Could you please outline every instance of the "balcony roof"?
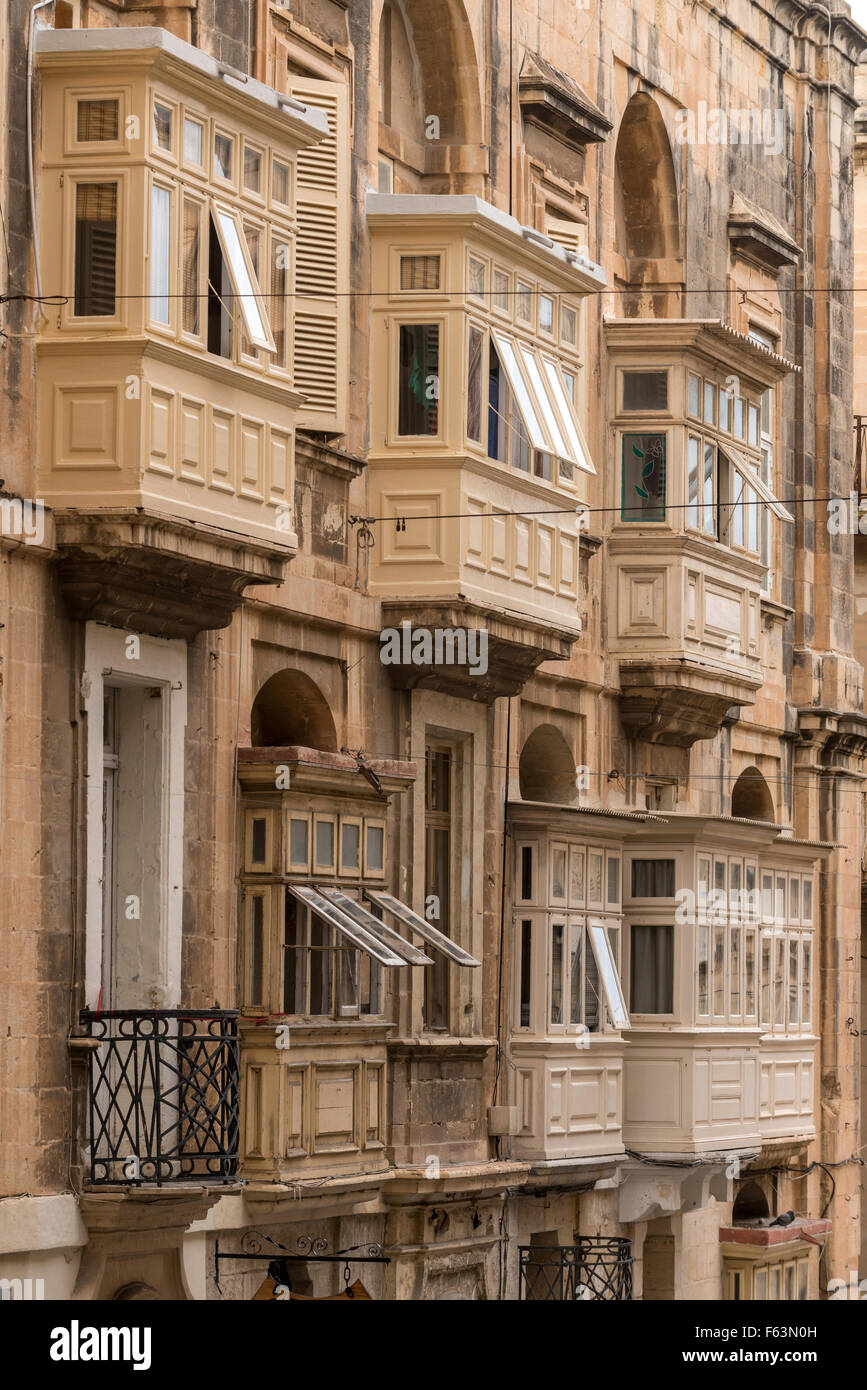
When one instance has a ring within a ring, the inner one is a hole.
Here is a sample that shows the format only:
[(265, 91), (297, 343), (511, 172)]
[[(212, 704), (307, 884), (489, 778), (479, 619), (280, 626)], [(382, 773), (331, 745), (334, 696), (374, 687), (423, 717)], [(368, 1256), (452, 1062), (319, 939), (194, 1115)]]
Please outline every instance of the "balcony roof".
[(621, 318), (606, 315), (604, 321), (607, 349), (683, 352), (694, 352), (711, 360), (718, 366), (728, 367), (763, 389), (774, 385), (791, 373), (801, 372), (801, 367), (797, 363), (759, 344), (721, 319), (677, 319)]
[(71, 70), (78, 71), (90, 60), (102, 64), (110, 71), (126, 55), (182, 66), (184, 76), (200, 83), (203, 77), (244, 104), (255, 118), (255, 107), (260, 107), (260, 115), (273, 119), (275, 113), (286, 122), (285, 131), (301, 145), (313, 144), (328, 135), (328, 120), (324, 112), (288, 97), (223, 63), (160, 27), (136, 27), (56, 30), (37, 29), (34, 47), (40, 58), (40, 67), (69, 65)]
[(364, 208), (369, 225), (375, 227), (424, 221), (425, 230), (432, 225), (471, 231), (503, 245), (512, 256), (535, 264), (538, 273), (565, 280), (575, 292), (590, 292), (607, 287), (607, 279), (601, 266), (566, 249), (536, 229), (523, 226), (514, 218), (474, 195), (380, 194), (368, 190)]

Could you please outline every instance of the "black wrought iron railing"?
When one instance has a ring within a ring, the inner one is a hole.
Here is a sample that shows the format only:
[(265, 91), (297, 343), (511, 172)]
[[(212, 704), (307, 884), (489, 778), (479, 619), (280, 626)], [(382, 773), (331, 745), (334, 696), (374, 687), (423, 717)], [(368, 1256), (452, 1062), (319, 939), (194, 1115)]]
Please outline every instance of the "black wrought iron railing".
[(519, 1246), (520, 1274), (520, 1299), (525, 1300), (558, 1301), (631, 1301), (633, 1294), (633, 1260), (631, 1239), (617, 1237), (577, 1237), (575, 1244), (568, 1246)]
[(84, 1011), (79, 1018), (99, 1045), (89, 1055), (88, 1111), (89, 1175), (91, 1184), (127, 1184), (158, 1185), (181, 1182), (230, 1182), (238, 1171), (239, 1104), (239, 1045), (236, 1011)]
[(854, 415), (855, 451), (853, 490), (857, 493), (859, 502), (867, 495), (867, 416)]

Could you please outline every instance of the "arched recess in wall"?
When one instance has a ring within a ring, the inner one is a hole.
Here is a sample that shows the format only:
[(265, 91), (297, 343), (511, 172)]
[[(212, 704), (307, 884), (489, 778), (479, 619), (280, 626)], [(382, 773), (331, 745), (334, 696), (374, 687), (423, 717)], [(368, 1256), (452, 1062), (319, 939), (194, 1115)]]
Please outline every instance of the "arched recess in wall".
[(519, 760), (519, 786), (522, 799), (557, 804), (572, 804), (576, 798), (576, 777), (575, 760), (563, 735), (553, 725), (543, 724), (533, 730), (524, 743)]
[(773, 801), (768, 785), (758, 768), (751, 766), (744, 770), (737, 779), (732, 790), (731, 816), (770, 822), (775, 822), (775, 813)]
[(294, 745), (337, 752), (337, 739), (334, 720), (327, 702), (316, 684), (305, 674), (297, 670), (286, 669), (275, 674), (261, 687), (253, 703), (251, 721), (251, 738), (253, 747), (264, 746), (276, 747)]
[(378, 30), (380, 151), (394, 168), (393, 191), (437, 193), (483, 192), (482, 110), (479, 86), (479, 68), (474, 39), (464, 4), (459, 0), (384, 0)]
[(624, 288), (635, 292), (621, 296), (622, 306), (619, 312), (625, 315), (663, 317), (680, 312), (675, 291), (682, 283), (681, 236), (677, 182), (670, 142), (661, 111), (651, 95), (639, 91), (631, 97), (620, 123), (615, 154), (615, 236), (619, 265), (616, 280)]
[(118, 1289), (111, 1297), (111, 1301), (161, 1301), (161, 1296), (154, 1287), (144, 1282), (136, 1281), (125, 1285)]
[(745, 1183), (739, 1190), (733, 1206), (732, 1220), (736, 1223), (757, 1220), (767, 1218), (770, 1214), (767, 1198), (762, 1188), (758, 1182), (752, 1180)]

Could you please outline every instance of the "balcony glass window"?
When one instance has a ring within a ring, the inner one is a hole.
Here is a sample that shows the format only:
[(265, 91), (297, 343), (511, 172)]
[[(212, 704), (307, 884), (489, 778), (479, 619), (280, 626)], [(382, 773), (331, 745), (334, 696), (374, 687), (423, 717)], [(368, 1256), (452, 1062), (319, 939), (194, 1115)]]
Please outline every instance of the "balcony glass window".
[(502, 313), (511, 314), (510, 275), (505, 271), (495, 268), (493, 272), (493, 293), (492, 297), (493, 307)]
[(198, 167), (203, 164), (203, 152), (204, 134), (203, 125), (198, 121), (186, 116), (183, 127), (183, 152), (185, 161)]
[(552, 924), (551, 933), (550, 992), (550, 1009), (549, 1022), (553, 1026), (563, 1025), (563, 981), (565, 925), (561, 922)]
[(673, 1010), (674, 956), (674, 928), (669, 925), (633, 925), (631, 929), (631, 1009), (634, 1014), (671, 1014)]
[(185, 332), (198, 336), (200, 332), (200, 259), (202, 204), (193, 199), (185, 198), (183, 207), (182, 250), (182, 327)]
[(564, 343), (574, 346), (577, 341), (577, 313), (575, 309), (563, 303), (561, 307), (561, 338)]
[(710, 382), (706, 381), (704, 387), (704, 423), (713, 426), (716, 424), (716, 397), (717, 399), (716, 387)]
[(690, 372), (688, 382), (688, 413), (692, 418), (700, 419), (701, 379)]
[(668, 372), (664, 370), (643, 371), (633, 370), (624, 370), (622, 374), (622, 411), (627, 412), (639, 411), (641, 412), (668, 411)]
[(515, 303), (516, 318), (529, 324), (532, 320), (532, 290), (530, 286), (518, 280), (516, 288)]
[(621, 519), (630, 522), (649, 522), (664, 521), (666, 514), (666, 435), (662, 433), (624, 433), (622, 437), (622, 488)]
[(231, 287), (232, 309), (238, 312), (247, 336), (254, 345), (270, 351), (274, 351), (274, 344), (260, 300), (260, 292), (253, 265), (253, 258), (238, 215), (231, 210), (212, 204), (212, 216)]
[(484, 331), (472, 324), (469, 331), (469, 345), (467, 395), (467, 434), (470, 439), (480, 443), (482, 436), (482, 376), (485, 336)]
[(732, 397), (730, 392), (720, 386), (719, 391), (719, 427), (722, 432), (729, 432), (730, 428), (731, 402)]
[(437, 255), (408, 255), (400, 257), (400, 287), (402, 291), (435, 291), (440, 289), (441, 257)]
[(288, 325), (289, 259), (290, 254), (288, 243), (274, 239), (272, 244), (271, 291), (269, 307), (271, 319), (271, 328), (275, 344), (274, 365), (288, 369), (289, 338)]
[(520, 922), (519, 963), (519, 1027), (528, 1029), (531, 1025), (532, 985), (532, 920), (524, 919)]
[(471, 298), (485, 299), (485, 263), (472, 255), (469, 259), (468, 274), (468, 293)]
[(381, 1008), (381, 965), (366, 952), (358, 949), (330, 923), (295, 899), (291, 892), (286, 892), (283, 952), (284, 959), (282, 1005), (284, 1014), (340, 1018), (375, 1015)]
[(258, 194), (261, 190), (261, 177), (262, 155), (260, 151), (245, 144), (244, 151), (243, 182), (246, 190)]
[(214, 176), (227, 181), (231, 181), (233, 177), (233, 160), (234, 142), (232, 138), (219, 132), (215, 132), (214, 139)]
[(153, 105), (153, 115), (152, 138), (154, 148), (170, 152), (172, 148), (173, 120), (173, 113), (171, 108), (159, 102), (155, 101)]
[(156, 322), (167, 325), (170, 321), (169, 304), (171, 270), (170, 266), (171, 248), (171, 194), (168, 189), (156, 184), (152, 187), (151, 204), (150, 285), (150, 317)]
[(440, 329), (438, 324), (401, 324), (399, 332), (398, 427), (398, 434), (402, 436), (436, 436), (439, 431), (439, 380), (440, 376), (439, 353)]
[(76, 139), (78, 143), (89, 143), (117, 141), (119, 131), (119, 103), (117, 99), (105, 100), (80, 100), (77, 104)]
[(283, 162), (275, 158), (272, 163), (271, 188), (272, 200), (282, 206), (288, 206), (290, 193), (290, 173), (289, 166)]
[(554, 302), (552, 298), (543, 294), (539, 298), (539, 330), (552, 335), (554, 326)]
[(116, 183), (79, 183), (76, 188), (76, 202), (74, 290), (74, 311), (77, 316), (113, 316), (116, 308), (117, 244), (117, 226), (118, 204)]

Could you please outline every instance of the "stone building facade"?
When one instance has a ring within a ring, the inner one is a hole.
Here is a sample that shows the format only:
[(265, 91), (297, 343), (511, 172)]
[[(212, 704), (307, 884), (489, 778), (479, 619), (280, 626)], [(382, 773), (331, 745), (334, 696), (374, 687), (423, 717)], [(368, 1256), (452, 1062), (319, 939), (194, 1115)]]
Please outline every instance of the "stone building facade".
[[(306, 1296), (334, 1295), (342, 1274), (304, 1241), (389, 1257), (352, 1268), (375, 1298), (415, 1299), (625, 1295), (654, 1299), (812, 1298), (858, 1265), (860, 1242), (860, 930), (866, 736), (851, 536), (827, 526), (824, 498), (850, 494), (855, 63), (866, 41), (843, 3), (623, 3), (226, 1), (62, 0), (35, 8), (9, 0), (0, 69), (5, 250), (0, 773), (4, 870), (1, 1278), (43, 1280), (48, 1298), (252, 1298), (279, 1250), (303, 1256), (273, 1271)], [(794, 1210), (789, 1228), (749, 1225)]]

